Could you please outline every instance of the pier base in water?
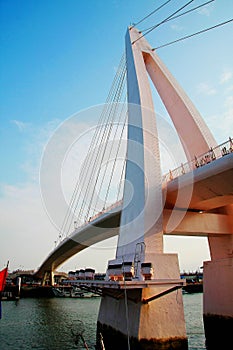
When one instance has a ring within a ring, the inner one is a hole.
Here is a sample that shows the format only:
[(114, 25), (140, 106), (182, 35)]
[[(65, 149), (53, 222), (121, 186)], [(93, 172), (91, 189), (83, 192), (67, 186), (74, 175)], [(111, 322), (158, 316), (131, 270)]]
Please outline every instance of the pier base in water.
[(231, 349), (232, 345), (232, 339), (233, 321), (233, 317), (226, 317), (215, 315), (204, 315), (204, 324), (206, 340), (206, 347), (208, 350), (223, 349)]
[[(172, 349), (183, 350), (188, 350), (187, 339), (185, 338), (180, 338), (176, 337), (168, 339), (140, 339), (140, 340), (134, 337), (130, 337), (129, 341), (130, 343), (130, 348), (134, 350), (168, 350)], [(98, 322), (97, 325), (97, 349), (102, 350), (102, 347), (100, 345), (100, 339), (98, 334), (102, 334), (104, 339), (104, 345), (106, 350), (129, 350), (128, 343), (128, 337), (124, 334), (108, 326), (103, 325)]]
[(223, 259), (209, 261), (204, 263), (204, 324), (206, 341), (206, 345), (208, 350), (222, 349), (226, 350), (232, 348), (233, 340), (232, 342), (233, 319), (233, 277), (233, 258), (225, 258)]
[[(100, 340), (100, 333), (102, 334), (105, 348), (105, 350), (129, 350), (128, 343), (130, 343), (130, 348), (134, 350), (166, 350), (170, 349), (185, 350), (189, 349), (186, 334), (183, 306), (182, 292), (181, 289), (174, 290), (166, 294), (165, 293), (170, 287), (163, 285), (156, 286), (137, 289), (114, 290), (108, 289), (104, 290), (99, 312), (97, 328), (97, 349), (101, 349)], [(159, 274), (158, 278), (179, 278), (178, 258), (175, 254), (157, 254), (154, 257), (154, 265), (158, 268)], [(153, 297), (160, 295), (162, 297), (155, 298)], [(145, 300), (150, 301), (145, 304)]]

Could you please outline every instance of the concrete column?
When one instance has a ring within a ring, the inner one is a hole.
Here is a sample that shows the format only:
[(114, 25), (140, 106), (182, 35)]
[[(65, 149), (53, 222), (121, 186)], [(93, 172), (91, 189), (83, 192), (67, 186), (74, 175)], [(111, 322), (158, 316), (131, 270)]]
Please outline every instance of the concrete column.
[[(204, 311), (204, 323), (206, 339), (206, 343), (209, 349), (227, 349), (231, 348), (232, 344), (233, 314), (233, 237), (232, 233), (227, 235), (217, 235), (209, 237), (209, 241), (211, 257), (211, 261), (205, 262), (204, 265), (204, 301), (203, 305)], [(224, 207), (224, 213), (227, 214), (229, 228), (232, 228), (233, 206)]]
[[(97, 326), (97, 349), (101, 349), (100, 344), (100, 333), (102, 334), (105, 348), (107, 350), (128, 350), (128, 340), (132, 350), (171, 349), (187, 350), (188, 348), (183, 310), (183, 303), (181, 290), (174, 291), (157, 299), (145, 304), (142, 301), (158, 294), (169, 288), (169, 286), (157, 286), (152, 288), (123, 290), (121, 295), (106, 289), (105, 293), (112, 293), (113, 297), (106, 295), (102, 297)], [(157, 278), (179, 278), (179, 272), (178, 259), (176, 254), (155, 254), (152, 262), (156, 269), (155, 274)]]
[(50, 271), (50, 286), (54, 286), (54, 272), (52, 271)]
[(232, 345), (233, 314), (233, 258), (231, 257), (223, 259), (215, 260), (204, 263), (204, 301), (203, 305), (204, 309), (204, 322), (206, 342), (208, 349), (230, 349)]
[(45, 286), (46, 285), (46, 281), (49, 280), (49, 286), (54, 286), (54, 272), (52, 271), (46, 271), (43, 276), (42, 281), (42, 286)]
[[(161, 168), (156, 116), (154, 112), (153, 100), (144, 57), (143, 50), (152, 50), (144, 39), (137, 40), (140, 34), (133, 28), (127, 31), (126, 38), (128, 111), (128, 135), (125, 183), (119, 236), (116, 254), (116, 259), (111, 261), (108, 265), (120, 267), (123, 262), (134, 263), (135, 280), (142, 280), (141, 264), (152, 266), (154, 270), (153, 279), (180, 279), (178, 260), (176, 255), (163, 254), (163, 212)], [(98, 320), (97, 343), (101, 332), (106, 350), (128, 349), (128, 340), (133, 350), (140, 349), (187, 349), (187, 341), (181, 291), (174, 291), (147, 304), (143, 304), (143, 299), (149, 298), (170, 288), (171, 286), (164, 285), (157, 287), (137, 288), (114, 293), (109, 289), (102, 298)], [(112, 298), (107, 294), (113, 293)]]

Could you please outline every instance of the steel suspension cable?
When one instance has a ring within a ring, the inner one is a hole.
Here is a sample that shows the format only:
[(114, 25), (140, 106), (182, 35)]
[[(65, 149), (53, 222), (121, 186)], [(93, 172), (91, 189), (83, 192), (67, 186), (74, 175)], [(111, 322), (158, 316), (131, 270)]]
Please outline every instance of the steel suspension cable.
[[(95, 191), (96, 186), (98, 181), (101, 170), (100, 164), (101, 165), (102, 164), (107, 146), (109, 138), (110, 138), (111, 132), (113, 125), (114, 120), (116, 116), (116, 109), (118, 105), (119, 104), (115, 102), (118, 102), (122, 93), (122, 89), (124, 81), (125, 81), (126, 70), (125, 68), (122, 72), (121, 78), (121, 82), (119, 86), (119, 91), (117, 91), (115, 98), (111, 107), (112, 107), (110, 112), (109, 115), (109, 125), (108, 132), (106, 136), (105, 142), (102, 144), (103, 148), (100, 154), (101, 154), (100, 163), (98, 167), (97, 168), (97, 175), (95, 180), (93, 189), (91, 195), (91, 199), (89, 203), (86, 215), (86, 220), (89, 215), (90, 210), (92, 203), (93, 198)], [(111, 116), (113, 110), (113, 115), (111, 119)]]
[[(216, 0), (210, 0), (206, 2), (193, 8), (182, 13), (178, 15), (174, 16), (173, 16), (170, 18), (166, 20), (162, 23), (166, 23), (170, 21), (171, 21), (180, 17), (196, 10), (211, 3)], [(152, 26), (146, 29), (141, 30), (140, 32), (142, 32), (142, 33), (149, 30), (150, 29), (151, 29), (155, 26)]]
[(132, 42), (132, 45), (142, 38), (143, 37), (145, 36), (164, 23), (170, 18), (172, 17), (183, 9), (194, 1), (195, 0), (191, 0), (177, 10), (170, 15), (162, 21), (157, 24), (153, 26), (149, 29), (142, 35), (138, 38)]
[(133, 24), (133, 28), (134, 27), (141, 23), (155, 13), (170, 2), (172, 0), (169, 0), (167, 1), (161, 5), (153, 11), (147, 15), (139, 21), (137, 23)]
[(224, 25), (229, 23), (233, 21), (233, 17), (232, 19), (226, 21), (213, 26), (202, 30), (189, 35), (183, 37), (178, 39), (165, 44), (161, 45), (157, 47), (153, 48), (153, 50), (155, 50), (171, 45), (180, 41), (182, 41), (189, 38), (203, 33), (216, 28)]
[[(123, 124), (119, 140), (117, 149), (116, 154), (114, 158), (114, 161), (111, 172), (110, 179), (106, 193), (104, 203), (104, 207), (106, 207), (106, 205), (108, 198), (111, 185), (113, 177), (114, 171), (115, 173), (116, 165), (117, 161), (119, 152), (120, 151), (120, 147), (122, 143), (122, 140), (125, 126), (127, 115), (127, 113), (125, 113), (124, 123)], [(120, 125), (120, 120), (119, 123)]]
[[(107, 170), (108, 166), (108, 162), (109, 162), (112, 151), (113, 146), (113, 142), (112, 142), (110, 150), (108, 153), (108, 158), (106, 162), (104, 173), (102, 177), (100, 186), (99, 190), (99, 194), (101, 192), (106, 175)], [(117, 127), (115, 128), (115, 132), (113, 136), (113, 140), (115, 140), (120, 121), (122, 114), (122, 109), (120, 113), (119, 112), (119, 117), (117, 123), (116, 121)], [(119, 103), (117, 103), (113, 105), (114, 110), (112, 112), (115, 120), (115, 118), (116, 114), (119, 108)], [(122, 85), (123, 85), (125, 81), (126, 69), (126, 67), (122, 73), (123, 73)], [(120, 100), (120, 95), (122, 95), (123, 90), (120, 86), (119, 95), (116, 100)], [(93, 207), (93, 212), (94, 212), (97, 205), (98, 199), (98, 195), (94, 206)], [(114, 124), (114, 120), (112, 120), (111, 124), (111, 129), (113, 128)], [(106, 150), (107, 148), (107, 143), (106, 145)], [(107, 151), (103, 152), (106, 153), (106, 152)], [(124, 86), (123, 87), (124, 89)], [(123, 105), (124, 107), (124, 104)]]
[(120, 179), (118, 187), (117, 202), (121, 199), (118, 198), (120, 197), (120, 193), (122, 189), (122, 187), (124, 183), (122, 180), (124, 175), (126, 164), (126, 158), (123, 163), (123, 165)]
[[(98, 122), (96, 129), (97, 130), (99, 129), (101, 133), (101, 125), (104, 124), (104, 118), (106, 118), (108, 105), (112, 98), (115, 92), (115, 89), (117, 85), (116, 80), (117, 82), (119, 71), (121, 70), (122, 62), (124, 65), (124, 55), (126, 54), (123, 54), (121, 58), (117, 73), (115, 75), (114, 80), (112, 84), (112, 86), (110, 90), (102, 111), (101, 116)], [(95, 134), (92, 139), (91, 144), (89, 148), (89, 150), (92, 150), (95, 146), (93, 145), (98, 143), (98, 138), (96, 137), (97, 135)], [(82, 173), (84, 173), (84, 167)]]
[[(107, 113), (106, 109), (108, 108), (107, 106), (112, 97), (115, 93), (118, 84), (117, 81), (119, 78), (119, 73), (122, 68), (121, 67), (125, 60), (125, 54), (123, 54), (121, 58), (118, 70), (115, 75), (113, 82), (107, 97), (106, 102), (100, 117), (98, 125), (95, 130), (95, 133), (93, 137), (89, 148), (89, 154), (93, 154), (90, 151), (92, 149), (98, 144), (99, 137), (98, 137), (101, 133), (101, 124), (104, 124)], [(84, 180), (85, 182), (85, 174), (87, 173), (90, 166), (90, 162), (87, 170), (86, 165), (82, 170), (78, 181), (76, 181), (75, 189), (74, 189), (69, 205), (68, 209), (63, 221), (62, 226), (59, 232), (59, 238), (60, 240), (65, 233), (65, 229), (67, 225), (69, 219), (72, 213), (72, 208), (74, 208), (74, 204), (76, 200), (78, 194), (78, 190), (80, 193), (83, 183)], [(69, 229), (70, 227), (72, 225), (69, 225)]]
[[(78, 195), (78, 191), (82, 192), (81, 191), (82, 186), (83, 188), (83, 181), (85, 181), (85, 173), (89, 171), (85, 169), (87, 167), (83, 167), (80, 174), (78, 179), (76, 182), (75, 188), (72, 195), (69, 205), (60, 230), (59, 238), (62, 238), (62, 233), (65, 234), (65, 230), (67, 223), (69, 219), (72, 214), (72, 210), (75, 202)], [(98, 125), (95, 130), (95, 133), (92, 139), (91, 143), (89, 147), (89, 152), (93, 147), (94, 149), (94, 144), (98, 142), (98, 135), (101, 131), (101, 123), (103, 123), (103, 119), (105, 116), (106, 103), (103, 110), (104, 111), (102, 111)], [(111, 99), (116, 83), (117, 78), (117, 74), (116, 72), (113, 82), (106, 100), (107, 104)], [(124, 59), (124, 53), (121, 58), (119, 67)], [(88, 163), (89, 165), (90, 167), (90, 163)]]
[[(90, 177), (89, 178), (89, 183), (87, 189), (88, 190), (85, 196), (85, 198), (88, 194), (90, 189), (90, 186), (89, 185), (92, 180), (95, 180), (95, 176), (94, 178), (92, 177), (96, 175), (95, 174), (96, 168), (98, 169), (98, 166), (99, 158), (102, 152), (104, 141), (105, 143), (105, 139), (106, 139), (109, 132), (109, 123), (111, 115), (111, 111), (112, 110), (108, 111), (108, 118), (104, 126), (105, 126), (104, 129), (101, 140), (100, 145), (99, 149), (98, 147), (99, 152), (100, 153), (96, 155), (95, 161), (92, 167), (92, 176)], [(85, 204), (84, 200), (83, 202), (83, 206)], [(116, 92), (115, 95), (117, 92), (116, 90)], [(111, 107), (111, 104), (110, 105)]]
[[(98, 153), (96, 157), (95, 156), (94, 164), (92, 164), (92, 161), (89, 161), (89, 168), (91, 164), (92, 166), (92, 172), (90, 176), (88, 176), (89, 180), (87, 184), (86, 183), (86, 188), (84, 196), (81, 207), (80, 209), (78, 218), (81, 220), (85, 204), (85, 199), (88, 195), (90, 188), (90, 183), (93, 179), (93, 174), (95, 173), (96, 163), (97, 165)], [(107, 121), (106, 119), (103, 124), (105, 126), (103, 132), (102, 130), (102, 135), (100, 143), (99, 142), (100, 147), (98, 147), (100, 152), (102, 148), (101, 146), (104, 140), (104, 138), (106, 138), (107, 129), (110, 115), (109, 110), (109, 104), (104, 107), (106, 107), (104, 112), (107, 117)], [(116, 87), (113, 91), (114, 91), (114, 95), (112, 98), (111, 96), (111, 100), (114, 100), (114, 96), (115, 96), (117, 92), (120, 79), (121, 76), (119, 72), (122, 70), (122, 65), (126, 63), (124, 63), (125, 59), (122, 60), (117, 73), (117, 78), (115, 83)], [(75, 210), (77, 208), (77, 204), (76, 206)], [(93, 154), (94, 156), (94, 152), (92, 152)]]
[[(105, 178), (108, 165), (108, 161), (109, 162), (112, 151), (113, 146), (113, 142), (112, 142), (110, 150), (108, 154), (108, 158), (106, 162), (104, 173), (102, 177), (100, 186), (99, 190), (99, 194), (101, 192), (102, 188)], [(118, 128), (121, 120), (122, 112), (122, 110), (119, 114), (119, 120), (117, 122), (117, 127), (115, 128), (115, 132), (113, 138), (113, 140), (115, 140)], [(94, 214), (95, 210), (95, 209), (97, 206), (98, 200), (98, 196), (97, 196), (95, 204), (93, 207), (93, 210), (92, 215)]]

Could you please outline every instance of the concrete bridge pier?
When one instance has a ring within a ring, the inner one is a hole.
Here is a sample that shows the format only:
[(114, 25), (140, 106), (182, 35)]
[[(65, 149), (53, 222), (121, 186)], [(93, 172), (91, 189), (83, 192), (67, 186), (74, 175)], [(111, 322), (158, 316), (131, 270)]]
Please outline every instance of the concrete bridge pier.
[[(215, 348), (224, 349), (231, 348), (232, 344), (233, 314), (233, 234), (220, 234), (218, 235), (212, 235), (208, 237), (211, 257), (211, 261), (204, 262), (204, 303), (203, 307), (204, 315), (204, 323), (207, 349), (217, 349)], [(229, 227), (229, 231), (230, 233), (233, 226), (233, 205), (229, 205), (218, 210), (226, 216), (226, 221)]]
[[(177, 289), (170, 292), (169, 291), (174, 285), (158, 285), (149, 287), (130, 289), (126, 287), (121, 293), (109, 289), (104, 290), (99, 312), (97, 327), (97, 349), (101, 350), (101, 335), (103, 339), (105, 350), (129, 350), (127, 349), (140, 350), (175, 349), (184, 350), (188, 349), (183, 308), (182, 294), (181, 289)], [(176, 254), (155, 254), (150, 260), (156, 269), (155, 276), (159, 279), (180, 279), (179, 272), (178, 259)], [(160, 295), (165, 291), (169, 292), (165, 295)], [(153, 299), (156, 295), (158, 298)]]
[[(216, 348), (221, 349), (228, 349), (232, 347), (233, 314), (233, 234), (222, 234), (209, 237), (209, 242), (211, 257), (211, 261), (204, 262), (204, 303), (203, 307), (204, 315), (204, 324), (207, 348), (211, 350)], [(229, 228), (233, 226), (233, 206), (229, 206), (223, 209), (228, 219)]]
[(207, 349), (209, 350), (220, 349), (230, 349), (232, 345), (233, 315), (233, 257), (205, 262), (204, 265), (204, 323)]
[(51, 270), (47, 271), (45, 271), (42, 279), (42, 286), (44, 286), (48, 284), (50, 286), (54, 286), (54, 272)]

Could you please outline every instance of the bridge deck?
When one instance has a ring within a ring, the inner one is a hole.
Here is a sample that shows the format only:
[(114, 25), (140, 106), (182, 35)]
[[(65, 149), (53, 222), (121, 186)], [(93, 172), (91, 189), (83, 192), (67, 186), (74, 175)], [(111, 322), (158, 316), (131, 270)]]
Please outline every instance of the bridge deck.
[[(186, 285), (186, 280), (180, 279), (154, 279), (150, 280), (146, 280), (142, 281), (137, 280), (125, 281), (98, 281), (76, 280), (72, 281), (68, 280), (66, 282), (80, 288), (82, 290), (84, 290), (98, 294), (102, 296), (108, 296), (118, 300), (124, 298), (126, 298), (136, 303), (140, 303), (147, 304), (170, 293), (182, 288), (182, 287)], [(142, 290), (149, 287), (152, 293), (149, 298), (146, 299), (142, 297)], [(124, 293), (128, 290), (127, 294)]]
[[(204, 210), (207, 214), (203, 214), (203, 218), (208, 215), (211, 216), (209, 224), (216, 222), (212, 218), (214, 211), (220, 207), (233, 203), (233, 152), (208, 164), (195, 170), (191, 173), (184, 174), (171, 181), (163, 188), (164, 198), (164, 214), (166, 217), (166, 210), (173, 210), (173, 208), (185, 210), (193, 216)], [(120, 204), (108, 212), (103, 213), (81, 227), (74, 230), (72, 234), (57, 246), (50, 254), (43, 263), (35, 275), (42, 277), (45, 271), (53, 271), (65, 261), (75, 254), (88, 247), (96, 243), (114, 236), (118, 234), (120, 224), (121, 208)], [(196, 231), (188, 231), (186, 226), (182, 231), (166, 232), (166, 227), (163, 234), (177, 234), (197, 236), (207, 236), (210, 234), (217, 234), (211, 224), (211, 230), (207, 230), (201, 227)], [(191, 185), (191, 195), (188, 207), (186, 198), (187, 191), (190, 191)], [(226, 234), (232, 234), (233, 232), (229, 232), (228, 227), (225, 228), (221, 231)], [(177, 208), (177, 198), (179, 192), (179, 205)], [(220, 220), (220, 213), (216, 219)], [(221, 222), (225, 222), (223, 218)], [(220, 223), (219, 224), (214, 226), (218, 227)]]

